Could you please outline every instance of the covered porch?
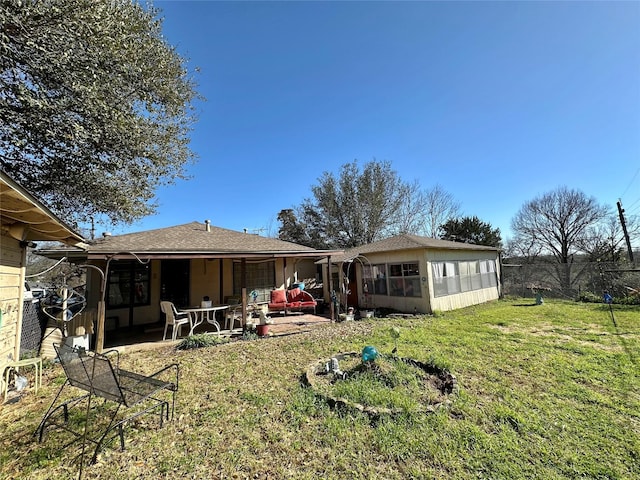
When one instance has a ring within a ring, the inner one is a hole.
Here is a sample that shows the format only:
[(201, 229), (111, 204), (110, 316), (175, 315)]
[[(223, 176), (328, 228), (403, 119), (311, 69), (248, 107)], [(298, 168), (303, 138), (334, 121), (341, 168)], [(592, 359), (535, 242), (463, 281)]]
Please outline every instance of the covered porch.
[[(304, 288), (321, 302), (329, 305), (323, 294), (322, 277), (315, 262), (321, 258), (329, 258), (335, 251), (323, 251), (271, 238), (214, 227), (207, 223), (192, 223), (156, 230), (117, 236), (108, 235), (91, 243), (86, 250), (55, 250), (55, 257), (66, 256), (69, 261), (86, 269), (86, 289), (87, 307), (96, 309), (95, 349), (99, 352), (107, 346), (111, 346), (130, 336), (140, 342), (162, 340), (166, 319), (160, 308), (160, 301), (170, 301), (177, 310), (199, 308), (205, 300), (213, 306), (240, 307), (239, 322), (232, 324), (231, 329), (242, 328), (251, 310), (251, 305), (268, 303), (272, 291), (278, 289), (286, 290), (304, 284)], [(223, 327), (228, 324), (223, 308), (217, 314), (217, 321)], [(42, 251), (44, 255), (54, 257), (53, 251)]]
[[(164, 324), (157, 323), (157, 325), (143, 326), (128, 330), (122, 330), (106, 337), (104, 350), (115, 349), (128, 352), (155, 348), (182, 341), (186, 336), (186, 331), (175, 342), (169, 339), (162, 341)], [(330, 312), (326, 309), (324, 313), (295, 313), (285, 316), (272, 316), (273, 323), (270, 325), (268, 337), (272, 337), (302, 333), (332, 322)], [(222, 331), (219, 335), (232, 338), (242, 338), (243, 328), (237, 328), (231, 331)], [(214, 335), (218, 334), (215, 328), (209, 325), (205, 324), (195, 330), (195, 334), (205, 333)]]

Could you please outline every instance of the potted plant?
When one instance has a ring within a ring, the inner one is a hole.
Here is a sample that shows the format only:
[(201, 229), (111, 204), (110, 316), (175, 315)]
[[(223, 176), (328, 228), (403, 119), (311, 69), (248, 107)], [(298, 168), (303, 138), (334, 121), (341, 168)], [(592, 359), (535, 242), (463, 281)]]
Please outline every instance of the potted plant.
[(268, 316), (264, 308), (259, 312), (259, 322), (256, 326), (256, 331), (258, 335), (262, 337), (268, 335), (269, 329), (269, 325), (273, 324), (272, 317)]

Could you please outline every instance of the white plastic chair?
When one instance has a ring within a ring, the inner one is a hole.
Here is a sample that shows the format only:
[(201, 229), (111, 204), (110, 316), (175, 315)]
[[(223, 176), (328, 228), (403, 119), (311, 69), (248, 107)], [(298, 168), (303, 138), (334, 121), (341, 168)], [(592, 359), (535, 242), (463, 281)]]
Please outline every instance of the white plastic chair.
[(160, 306), (162, 311), (165, 315), (166, 319), (163, 337), (163, 341), (165, 340), (168, 327), (170, 324), (172, 327), (172, 340), (176, 340), (177, 336), (180, 335), (182, 326), (190, 323), (189, 319), (187, 314), (180, 315), (172, 302), (166, 301), (161, 301)]
[(235, 305), (230, 305), (225, 314), (225, 326), (227, 330), (233, 330), (236, 322), (242, 327), (242, 304), (237, 304)]

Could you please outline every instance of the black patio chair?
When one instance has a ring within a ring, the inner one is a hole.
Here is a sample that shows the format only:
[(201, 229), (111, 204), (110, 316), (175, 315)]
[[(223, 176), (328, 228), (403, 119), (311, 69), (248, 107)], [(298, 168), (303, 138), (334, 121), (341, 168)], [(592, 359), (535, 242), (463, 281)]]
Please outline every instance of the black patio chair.
[[(163, 425), (163, 420), (173, 419), (179, 378), (179, 364), (172, 364), (148, 376), (119, 368), (119, 353), (115, 350), (100, 354), (87, 352), (81, 348), (54, 344), (57, 355), (67, 377), (34, 433), (38, 435), (39, 442), (42, 442), (46, 428), (52, 425), (71, 433), (74, 437), (64, 448), (82, 439), (82, 451), (80, 455), (80, 476), (81, 478), (86, 442), (95, 443), (95, 449), (90, 463), (94, 463), (104, 443), (112, 438), (119, 437), (121, 449), (124, 450), (124, 426), (133, 419), (156, 410), (159, 412), (160, 429)], [(69, 409), (86, 401), (86, 409), (79, 416), (84, 426), (81, 432), (69, 423)], [(68, 400), (59, 400), (67, 385), (88, 392)], [(92, 404), (93, 396), (104, 399), (103, 406)], [(115, 365), (107, 354), (116, 353)], [(131, 408), (125, 413), (120, 415), (121, 407)], [(170, 393), (171, 405), (167, 399)], [(90, 431), (95, 424), (95, 432)], [(115, 402), (115, 406), (107, 402)]]

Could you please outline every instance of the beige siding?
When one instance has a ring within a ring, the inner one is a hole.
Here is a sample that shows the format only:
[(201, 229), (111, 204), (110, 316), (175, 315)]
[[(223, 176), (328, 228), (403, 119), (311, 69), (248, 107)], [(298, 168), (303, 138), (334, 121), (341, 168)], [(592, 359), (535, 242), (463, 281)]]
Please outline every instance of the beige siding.
[[(494, 287), (435, 298), (433, 291), (433, 282), (431, 262), (442, 261), (456, 261), (493, 260), (495, 263), (497, 278), (501, 278), (497, 251), (467, 250), (445, 250), (416, 249), (394, 252), (381, 252), (366, 254), (366, 260), (362, 258), (362, 263), (367, 264), (367, 260), (372, 264), (385, 264), (419, 262), (421, 297), (398, 297), (387, 295), (368, 295), (368, 306), (390, 308), (403, 312), (431, 313), (435, 310), (450, 310), (487, 302), (499, 298), (500, 286), (498, 280), (498, 287)], [(361, 306), (365, 305), (365, 299), (362, 289), (362, 271), (360, 262), (355, 260), (356, 272), (358, 301)], [(328, 282), (326, 271), (323, 273), (325, 282)], [(329, 292), (327, 287), (324, 292)], [(334, 286), (337, 290), (340, 286)]]
[[(495, 251), (476, 251), (430, 250), (426, 252), (427, 264), (427, 272), (432, 311), (447, 311), (487, 302), (498, 299), (500, 294), (500, 267), (498, 259), (498, 253)], [(433, 286), (433, 275), (431, 262), (452, 261), (472, 261), (475, 260), (494, 260), (498, 282), (498, 286), (494, 287), (460, 293), (446, 296), (434, 297)]]
[(292, 282), (299, 282), (311, 279), (315, 280), (316, 276), (317, 269), (314, 259), (298, 259), (295, 264), (294, 278)]
[[(423, 250), (415, 249), (417, 250), (405, 250), (397, 252), (383, 252), (372, 254), (367, 254), (366, 257), (372, 265), (377, 264), (408, 263), (418, 262), (419, 266), (421, 282), (420, 281), (421, 297), (398, 297), (386, 295), (368, 295), (369, 299), (367, 307), (382, 307), (391, 308), (403, 312), (412, 313), (410, 312), (427, 313), (431, 312), (429, 301), (429, 290), (427, 281), (426, 262)], [(358, 300), (361, 305), (365, 305), (365, 298), (362, 292), (362, 271), (360, 263), (356, 260)], [(363, 259), (363, 263), (367, 265), (367, 261)]]
[(190, 280), (191, 284), (190, 293), (190, 304), (195, 306), (200, 304), (204, 296), (208, 296), (214, 304), (221, 304), (223, 299), (219, 298), (220, 286), (220, 280), (219, 269), (220, 261), (217, 259), (192, 259), (190, 267)]
[(2, 235), (0, 239), (0, 329), (0, 373), (4, 371), (5, 365), (11, 360), (19, 360), (21, 327), (22, 323), (23, 297), (22, 293), (25, 276), (24, 262), (25, 258), (25, 251), (15, 239)]

